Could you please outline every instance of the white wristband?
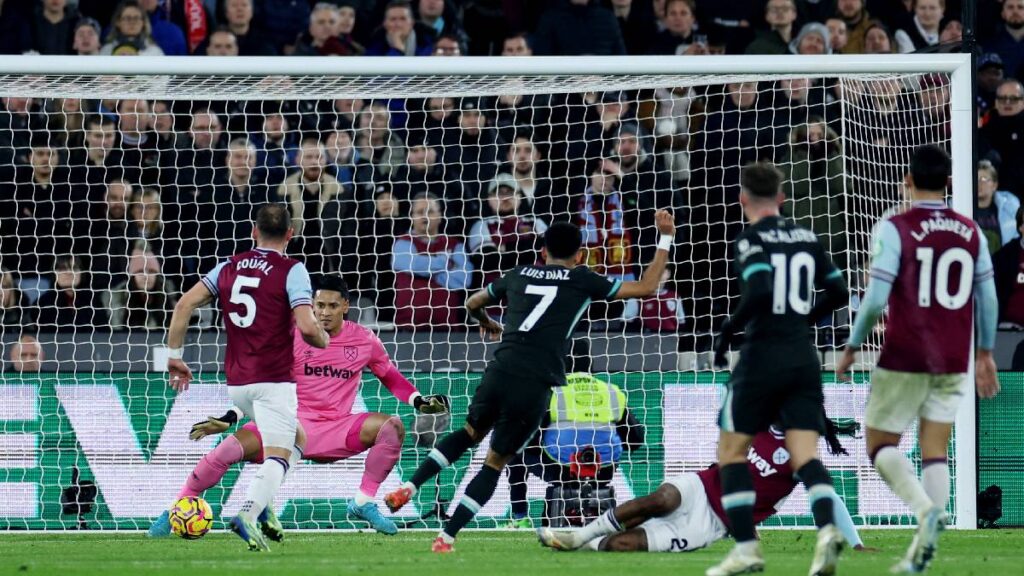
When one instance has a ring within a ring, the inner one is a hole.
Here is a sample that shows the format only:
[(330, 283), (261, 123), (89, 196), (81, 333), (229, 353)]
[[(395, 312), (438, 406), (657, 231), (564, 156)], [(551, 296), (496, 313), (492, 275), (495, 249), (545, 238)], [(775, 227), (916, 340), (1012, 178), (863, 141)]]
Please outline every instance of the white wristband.
[(672, 247), (674, 242), (674, 237), (668, 234), (664, 234), (660, 236), (660, 238), (657, 247), (660, 250), (670, 251)]
[(167, 348), (168, 355), (168, 359), (182, 359), (183, 355), (183, 346), (178, 348)]

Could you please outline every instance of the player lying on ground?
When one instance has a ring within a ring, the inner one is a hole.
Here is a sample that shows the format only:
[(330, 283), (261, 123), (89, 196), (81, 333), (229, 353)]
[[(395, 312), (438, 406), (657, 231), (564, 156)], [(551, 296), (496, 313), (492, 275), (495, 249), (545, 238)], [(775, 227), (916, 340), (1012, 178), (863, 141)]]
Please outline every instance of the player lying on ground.
[[(729, 520), (721, 506), (721, 470), (715, 465), (699, 472), (683, 474), (662, 484), (654, 493), (627, 502), (605, 513), (583, 528), (572, 531), (558, 531), (543, 527), (537, 531), (542, 545), (561, 550), (574, 550), (582, 548), (604, 551), (688, 552), (703, 548), (727, 536)], [(791, 465), (783, 431), (773, 428), (755, 435), (747, 458), (757, 497), (754, 507), (754, 520), (758, 523), (774, 515), (799, 482)], [(844, 503), (838, 496), (832, 495), (836, 522), (848, 543), (856, 549), (863, 549), (863, 544)], [(827, 421), (826, 439), (832, 454), (848, 454), (837, 439), (838, 429), (832, 421)]]
[[(970, 393), (969, 363), (973, 322), (976, 335), (975, 366), (976, 389), (981, 398), (991, 398), (1000, 390), (992, 353), (996, 335), (998, 307), (993, 268), (985, 235), (971, 218), (955, 213), (945, 205), (945, 195), (952, 163), (947, 152), (939, 146), (930, 145), (916, 148), (904, 183), (914, 203), (909, 210), (881, 221), (877, 226), (870, 282), (843, 355), (837, 363), (836, 374), (843, 377), (887, 304), (889, 309), (883, 348), (875, 369), (866, 414), (868, 452), (882, 479), (912, 510), (918, 521), (918, 530), (904, 559), (891, 571), (916, 574), (925, 570), (934, 554), (943, 525), (951, 486), (946, 455), (952, 428), (963, 395)], [(913, 465), (898, 447), (902, 434), (918, 419), (922, 463), (921, 480), (917, 478)]]
[[(741, 293), (740, 303), (723, 325), (715, 347), (715, 366), (726, 367), (725, 355), (734, 336), (743, 329), (745, 336), (739, 360), (731, 372), (719, 417), (720, 432), (718, 450), (722, 490), (721, 502), (736, 544), (723, 561), (705, 572), (706, 576), (729, 576), (763, 570), (764, 560), (755, 532), (754, 512), (757, 496), (747, 459), (752, 438), (775, 422), (784, 431), (793, 469), (806, 486), (808, 499), (818, 534), (809, 576), (832, 576), (845, 542), (834, 524), (832, 498), (834, 491), (832, 478), (818, 456), (819, 436), (825, 432), (824, 398), (819, 357), (809, 328), (850, 300), (843, 277), (814, 233), (781, 216), (780, 209), (785, 197), (782, 191), (782, 174), (771, 163), (757, 163), (743, 167), (740, 200), (748, 225), (736, 240), (735, 259)], [(824, 291), (816, 300), (815, 290)]]
[(263, 432), (261, 442), (265, 460), (250, 484), (239, 514), (229, 521), (230, 529), (243, 540), (251, 551), (270, 550), (258, 524), (257, 517), (273, 500), (290, 466), (297, 460), (304, 441), (296, 419), (296, 388), (292, 367), (294, 363), (292, 342), (299, 337), (312, 347), (327, 348), (330, 337), (313, 315), (312, 289), (308, 272), (303, 264), (282, 254), (294, 232), (289, 211), (283, 204), (265, 204), (258, 210), (253, 237), (256, 247), (220, 263), (183, 295), (175, 307), (167, 334), (169, 384), (178, 393), (187, 390), (193, 374), (182, 358), (185, 334), (193, 311), (217, 298), (224, 321), (226, 339), (224, 370), (230, 399), (240, 412), (255, 420)]
[[(344, 319), (349, 309), (348, 287), (337, 276), (325, 276), (319, 283), (313, 301), (316, 318), (331, 337), (328, 347), (322, 351), (307, 344), (297, 334), (294, 340), (294, 371), (297, 383), (298, 420), (307, 438), (302, 458), (318, 462), (333, 462), (349, 458), (368, 450), (363, 477), (358, 491), (347, 503), (348, 514), (369, 522), (376, 531), (390, 535), (398, 532), (394, 522), (382, 515), (374, 501), (379, 487), (398, 461), (405, 433), (401, 420), (396, 416), (379, 413), (351, 413), (364, 368), (368, 368), (401, 401), (408, 403), (422, 413), (432, 414), (448, 410), (449, 398), (440, 395), (422, 396), (392, 363), (380, 340), (369, 329)], [(263, 460), (260, 431), (251, 421), (227, 438), (199, 462), (176, 498), (198, 495), (218, 483), (231, 465), (240, 461), (259, 462)], [(224, 416), (198, 423), (192, 428), (191, 438), (196, 441), (210, 434), (219, 434), (237, 421), (237, 409), (233, 408)], [(261, 530), (272, 540), (279, 541), (284, 537), (281, 527), (269, 504), (260, 516)], [(149, 536), (156, 537), (168, 536), (170, 528), (166, 510), (149, 529)]]
[(545, 232), (543, 254), (546, 264), (517, 267), (468, 299), (467, 308), (471, 316), (479, 321), (481, 331), (494, 339), (502, 336), (503, 327), (486, 314), (486, 307), (507, 298), (507, 329), (473, 396), (465, 427), (441, 439), (405, 485), (385, 497), (385, 502), (393, 512), (405, 505), (423, 483), (457, 460), (493, 430), (490, 446), (483, 467), (471, 481), (454, 513), (432, 545), (433, 552), (451, 552), (456, 535), (492, 497), (502, 470), (537, 432), (550, 403), (551, 387), (565, 385), (565, 358), (568, 341), (591, 301), (636, 298), (655, 293), (672, 244), (675, 225), (671, 214), (661, 209), (656, 215), (657, 227), (661, 235), (655, 257), (639, 281), (624, 282), (601, 276), (578, 263), (582, 261), (582, 232), (574, 225), (562, 222), (553, 225)]

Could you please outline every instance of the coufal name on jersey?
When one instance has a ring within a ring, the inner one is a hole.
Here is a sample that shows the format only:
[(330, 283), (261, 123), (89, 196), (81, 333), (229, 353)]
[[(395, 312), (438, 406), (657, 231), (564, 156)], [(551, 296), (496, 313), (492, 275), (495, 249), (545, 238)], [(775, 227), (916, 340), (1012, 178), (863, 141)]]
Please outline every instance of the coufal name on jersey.
[(775, 229), (763, 231), (758, 231), (758, 235), (763, 242), (774, 243), (787, 243), (816, 242), (817, 238), (815, 234), (809, 230), (795, 228), (791, 230), (783, 230)]
[(258, 270), (265, 274), (269, 274), (273, 267), (267, 260), (255, 257), (253, 258), (247, 258), (239, 261), (236, 265), (236, 269), (251, 269)]
[(911, 231), (910, 234), (916, 241), (920, 242), (933, 232), (952, 232), (959, 235), (966, 241), (971, 241), (974, 232), (974, 228), (958, 220), (944, 216), (940, 211), (932, 214), (931, 218), (920, 223), (920, 231)]
[(566, 269), (550, 270), (545, 270), (534, 268), (526, 268), (521, 271), (520, 275), (525, 277), (546, 280), (569, 280), (569, 276), (570, 270)]
[(773, 467), (771, 463), (758, 454), (752, 446), (748, 448), (747, 460), (759, 471), (762, 478), (766, 478), (777, 473), (777, 469)]
[(312, 366), (307, 363), (304, 366), (304, 375), (308, 376), (329, 377), (344, 379), (350, 379), (354, 374), (352, 370), (344, 368), (336, 368), (332, 365), (316, 366)]

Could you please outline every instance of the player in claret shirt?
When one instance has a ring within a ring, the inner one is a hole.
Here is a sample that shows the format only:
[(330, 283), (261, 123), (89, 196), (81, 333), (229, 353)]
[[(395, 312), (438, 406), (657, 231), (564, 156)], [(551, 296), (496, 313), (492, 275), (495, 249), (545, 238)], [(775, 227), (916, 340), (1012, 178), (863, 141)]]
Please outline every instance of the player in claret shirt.
[[(309, 345), (296, 333), (293, 346), (295, 379), (297, 383), (298, 421), (307, 441), (300, 457), (317, 462), (336, 462), (369, 451), (361, 484), (347, 504), (349, 515), (369, 522), (374, 529), (385, 534), (394, 534), (398, 531), (393, 521), (381, 514), (374, 501), (379, 487), (399, 459), (405, 432), (401, 419), (390, 414), (352, 412), (364, 368), (369, 370), (401, 401), (410, 404), (421, 413), (432, 414), (447, 411), (450, 405), (448, 397), (438, 395), (422, 396), (393, 364), (378, 337), (362, 325), (344, 320), (349, 308), (348, 286), (337, 276), (324, 276), (319, 281), (313, 302), (316, 318), (330, 337), (328, 348), (322, 350)], [(230, 466), (238, 461), (263, 462), (261, 433), (256, 423), (250, 421), (203, 458), (190, 475), (177, 497), (195, 496), (218, 483)], [(241, 411), (233, 407), (226, 415), (195, 424), (190, 435), (193, 440), (223, 432), (238, 420)], [(262, 532), (274, 541), (283, 540), (283, 531), (269, 504), (259, 518)], [(150, 536), (166, 536), (169, 532), (166, 511), (149, 530)]]
[[(583, 528), (573, 531), (557, 531), (546, 528), (538, 529), (539, 540), (545, 546), (561, 550), (587, 549), (601, 551), (689, 552), (700, 549), (726, 537), (730, 520), (721, 505), (721, 473), (717, 464), (698, 472), (691, 472), (669, 479), (653, 493), (624, 503), (607, 512)], [(747, 457), (747, 465), (752, 477), (757, 498), (754, 505), (754, 521), (758, 523), (776, 514), (777, 510), (798, 484), (785, 443), (785, 433), (776, 427), (755, 434)], [(835, 521), (849, 544), (856, 549), (865, 549), (845, 505), (838, 495), (832, 494)], [(831, 453), (838, 455), (847, 453), (838, 440), (839, 427), (827, 419), (825, 437)], [(849, 429), (842, 432), (848, 434), (854, 430)]]

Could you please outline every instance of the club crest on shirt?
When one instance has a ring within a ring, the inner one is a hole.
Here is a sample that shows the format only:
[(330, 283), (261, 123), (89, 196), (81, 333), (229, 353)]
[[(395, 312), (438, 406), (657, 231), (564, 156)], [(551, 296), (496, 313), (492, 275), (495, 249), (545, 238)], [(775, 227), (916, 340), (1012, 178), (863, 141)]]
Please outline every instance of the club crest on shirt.
[(311, 349), (308, 349), (304, 351), (304, 354), (307, 359), (312, 357), (314, 353), (315, 352)]
[(790, 454), (785, 448), (779, 447), (774, 453), (772, 457), (773, 462), (777, 465), (783, 465), (787, 463), (790, 458)]
[(354, 346), (343, 346), (343, 355), (346, 360), (353, 361), (357, 359), (358, 355), (358, 348)]

